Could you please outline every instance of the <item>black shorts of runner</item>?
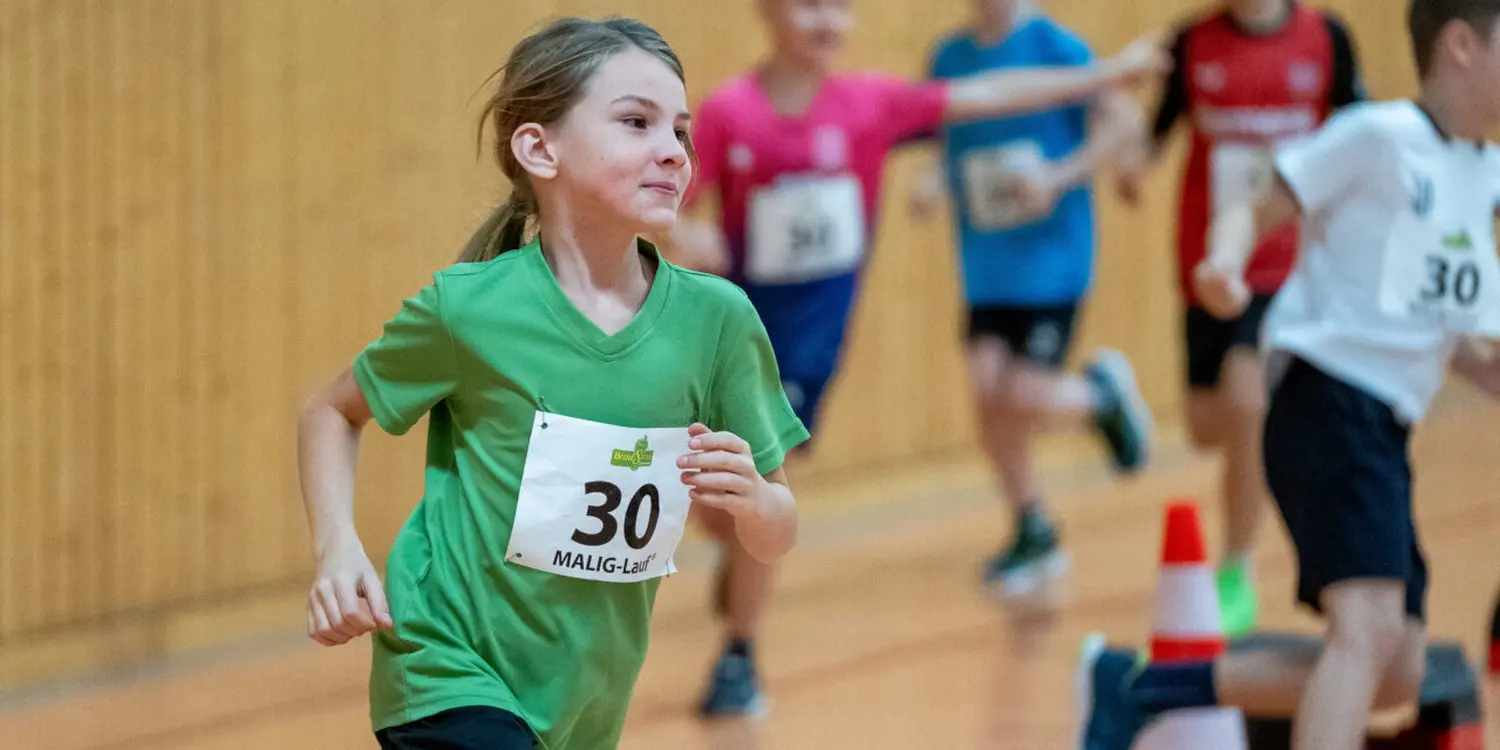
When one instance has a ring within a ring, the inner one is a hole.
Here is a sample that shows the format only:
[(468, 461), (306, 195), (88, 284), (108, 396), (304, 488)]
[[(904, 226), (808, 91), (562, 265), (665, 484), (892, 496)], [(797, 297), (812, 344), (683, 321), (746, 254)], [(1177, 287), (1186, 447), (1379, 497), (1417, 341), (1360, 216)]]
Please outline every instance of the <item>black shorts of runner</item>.
[(1186, 310), (1184, 325), (1188, 385), (1195, 389), (1212, 389), (1218, 386), (1223, 364), (1230, 350), (1237, 346), (1257, 349), (1262, 321), (1273, 297), (1269, 295), (1254, 295), (1241, 317), (1231, 320), (1220, 320), (1201, 307), (1193, 306)]
[(470, 706), (447, 710), (413, 722), (384, 729), (375, 733), (381, 750), (532, 750), (540, 746), (528, 725), (513, 713), (498, 708), (482, 706)]
[(1057, 370), (1065, 363), (1072, 341), (1079, 305), (1075, 304), (1027, 307), (1009, 306), (974, 306), (969, 311), (967, 338), (969, 343), (986, 336), (998, 338), (1005, 342), (1012, 354), (1044, 369)]
[(1428, 572), (1412, 512), (1412, 475), (1409, 460), (1410, 431), (1389, 406), (1361, 389), (1328, 374), (1301, 359), (1294, 359), (1272, 393), (1264, 433), (1264, 459), (1267, 481), (1296, 552), (1298, 564), (1298, 600), (1321, 614), (1321, 593), (1331, 585), (1354, 579), (1398, 580), (1405, 584), (1405, 614), (1420, 620), (1424, 617)]

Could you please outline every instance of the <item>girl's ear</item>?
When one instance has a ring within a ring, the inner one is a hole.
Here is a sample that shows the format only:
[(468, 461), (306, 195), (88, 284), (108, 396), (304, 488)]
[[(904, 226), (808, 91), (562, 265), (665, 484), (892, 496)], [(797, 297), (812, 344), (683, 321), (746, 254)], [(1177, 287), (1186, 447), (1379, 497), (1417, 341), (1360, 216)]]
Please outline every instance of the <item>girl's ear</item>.
[(535, 180), (549, 180), (558, 176), (557, 157), (544, 127), (535, 123), (526, 123), (516, 129), (511, 138), (511, 149), (520, 166)]

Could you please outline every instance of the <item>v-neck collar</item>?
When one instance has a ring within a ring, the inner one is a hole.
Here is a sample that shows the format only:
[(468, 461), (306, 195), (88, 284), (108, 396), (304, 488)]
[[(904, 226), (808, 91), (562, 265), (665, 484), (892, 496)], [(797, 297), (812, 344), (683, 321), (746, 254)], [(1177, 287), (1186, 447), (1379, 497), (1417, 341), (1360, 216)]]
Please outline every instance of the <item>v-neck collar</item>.
[(538, 237), (520, 250), (535, 276), (540, 297), (563, 331), (579, 345), (602, 358), (609, 359), (624, 355), (651, 331), (661, 316), (671, 285), (672, 274), (669, 266), (655, 246), (644, 240), (637, 240), (638, 251), (656, 263), (656, 269), (649, 292), (640, 309), (626, 326), (612, 335), (607, 334), (574, 305), (563, 290), (546, 260)]
[(767, 108), (779, 121), (789, 123), (801, 123), (809, 121), (816, 110), (828, 89), (834, 77), (831, 73), (823, 76), (816, 91), (802, 112), (789, 115), (777, 108), (776, 101), (767, 87), (763, 78), (764, 67), (755, 69), (750, 75), (751, 83), (754, 90)]

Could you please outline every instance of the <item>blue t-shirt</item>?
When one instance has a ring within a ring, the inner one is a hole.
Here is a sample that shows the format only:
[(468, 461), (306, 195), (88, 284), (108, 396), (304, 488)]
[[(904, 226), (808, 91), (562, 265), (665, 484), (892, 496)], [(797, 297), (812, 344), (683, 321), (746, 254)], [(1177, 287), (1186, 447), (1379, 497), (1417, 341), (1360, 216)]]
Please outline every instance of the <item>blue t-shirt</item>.
[[(990, 169), (998, 153), (1037, 155), (1051, 163), (1068, 157), (1087, 142), (1088, 107), (1077, 105), (1003, 119), (946, 125), (941, 131), (949, 184), (960, 243), (965, 292), (971, 305), (1057, 305), (1074, 303), (1086, 294), (1091, 284), (1095, 238), (1095, 223), (1092, 190), (1086, 183), (1060, 197), (1051, 216), (1014, 225), (1004, 212), (972, 204), (969, 188), (965, 175), (966, 166), (977, 174)], [(1026, 20), (998, 45), (981, 48), (970, 33), (955, 34), (939, 44), (933, 55), (929, 72), (933, 78), (956, 78), (1003, 68), (1089, 64), (1093, 60), (1089, 48), (1077, 35), (1043, 16)]]

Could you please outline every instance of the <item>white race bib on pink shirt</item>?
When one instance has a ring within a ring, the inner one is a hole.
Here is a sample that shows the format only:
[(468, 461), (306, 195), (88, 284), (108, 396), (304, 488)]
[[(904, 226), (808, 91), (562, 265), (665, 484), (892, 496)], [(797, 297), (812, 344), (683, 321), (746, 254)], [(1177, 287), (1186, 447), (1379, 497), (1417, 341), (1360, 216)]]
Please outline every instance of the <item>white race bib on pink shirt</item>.
[(861, 185), (853, 174), (784, 180), (754, 189), (749, 196), (748, 249), (746, 261), (746, 277), (751, 283), (771, 285), (799, 283), (845, 274), (856, 269), (863, 257), (865, 244), (865, 223)]

